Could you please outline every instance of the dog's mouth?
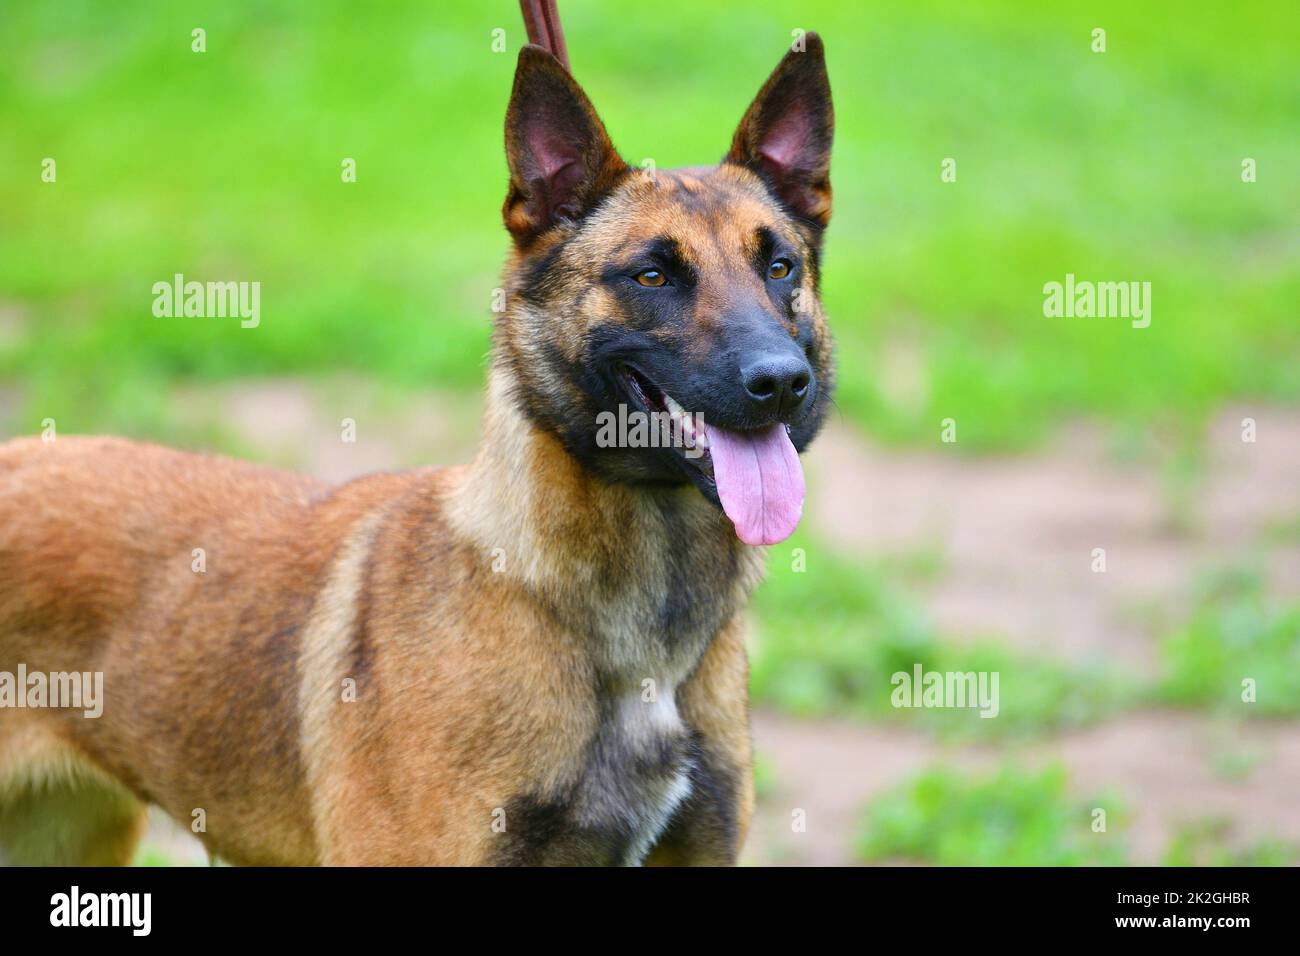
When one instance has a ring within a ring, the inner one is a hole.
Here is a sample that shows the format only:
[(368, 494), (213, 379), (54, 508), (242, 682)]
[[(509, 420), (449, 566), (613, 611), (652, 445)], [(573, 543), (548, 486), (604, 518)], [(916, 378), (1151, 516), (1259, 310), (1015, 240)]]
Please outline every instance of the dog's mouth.
[(636, 411), (649, 416), (646, 435), (655, 434), (656, 446), (672, 454), (698, 489), (727, 515), (743, 543), (754, 545), (775, 544), (791, 536), (801, 518), (805, 487), (801, 463), (790, 437), (789, 425), (779, 422), (761, 428), (736, 430), (706, 423), (706, 414), (686, 408), (639, 370), (625, 364), (618, 367), (618, 376)]
[(639, 412), (661, 417), (650, 421), (665, 421), (669, 426), (667, 435), (655, 435), (659, 438), (658, 447), (668, 447), (677, 452), (680, 458), (691, 465), (711, 485), (716, 485), (707, 429), (701, 414), (689, 412), (666, 392), (637, 370), (625, 365), (619, 368), (620, 377)]

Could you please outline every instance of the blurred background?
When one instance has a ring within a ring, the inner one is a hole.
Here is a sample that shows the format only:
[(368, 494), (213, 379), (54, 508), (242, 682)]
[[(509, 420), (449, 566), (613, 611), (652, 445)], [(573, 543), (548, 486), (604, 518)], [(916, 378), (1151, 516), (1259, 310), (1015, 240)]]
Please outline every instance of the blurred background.
[[(823, 294), (840, 347), (837, 411), (808, 456), (809, 498), (801, 532), (769, 553), (769, 578), (752, 605), (752, 684), (760, 808), (744, 859), (751, 864), (1215, 864), (1300, 862), (1300, 25), (1293, 2), (1223, 5), (1027, 2), (889, 4), (560, 0), (574, 68), (626, 158), (664, 167), (717, 160), (748, 103), (799, 28), (824, 36), (838, 116)], [(239, 455), (341, 480), (373, 469), (467, 460), (475, 445), (493, 296), (505, 252), (502, 120), (523, 31), (515, 0), (439, 3), (0, 1), (0, 438), (36, 433), (52, 418), (61, 434), (105, 432)], [(179, 272), (188, 279), (261, 282), (261, 325), (242, 330), (237, 319), (154, 318), (152, 285)], [(999, 672), (1001, 713), (892, 708), (890, 676), (919, 664), (928, 670)], [(1151, 282), (1151, 320), (1044, 318), (1043, 285), (1078, 279)], [(202, 861), (189, 835), (159, 818), (139, 858), (143, 865)], [(356, 443), (340, 441), (342, 419), (356, 420)], [(206, 30), (206, 53), (192, 52), (193, 29)], [(341, 181), (343, 160), (355, 160), (356, 182)]]

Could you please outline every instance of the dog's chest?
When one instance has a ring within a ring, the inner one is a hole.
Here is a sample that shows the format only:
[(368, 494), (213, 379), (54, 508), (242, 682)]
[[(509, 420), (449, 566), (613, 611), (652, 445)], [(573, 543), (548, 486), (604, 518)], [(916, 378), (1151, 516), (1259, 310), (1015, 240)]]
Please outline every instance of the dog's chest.
[(690, 792), (689, 735), (677, 712), (671, 688), (647, 688), (638, 694), (621, 696), (604, 703), (607, 714), (594, 740), (590, 759), (575, 802), (575, 821), (579, 828), (612, 834), (617, 862), (632, 866), (640, 863)]
[(510, 825), (500, 862), (533, 865), (639, 865), (691, 792), (692, 766), (690, 733), (678, 715), (670, 687), (665, 692), (616, 695), (601, 701), (602, 718), (577, 779), (562, 795), (548, 800), (529, 795), (515, 799), (505, 812)]
[(592, 689), (598, 715), (581, 760), (566, 785), (539, 793), (520, 794), (506, 810), (510, 835), (496, 858), (502, 862), (538, 864), (639, 865), (692, 796), (692, 781), (697, 778), (697, 735), (677, 711), (676, 691), (692, 679), (712, 641), (733, 614), (756, 569), (731, 554), (665, 547), (644, 549), (638, 575), (595, 584), (584, 601), (566, 606), (558, 603), (565, 625), (586, 642), (596, 678)]

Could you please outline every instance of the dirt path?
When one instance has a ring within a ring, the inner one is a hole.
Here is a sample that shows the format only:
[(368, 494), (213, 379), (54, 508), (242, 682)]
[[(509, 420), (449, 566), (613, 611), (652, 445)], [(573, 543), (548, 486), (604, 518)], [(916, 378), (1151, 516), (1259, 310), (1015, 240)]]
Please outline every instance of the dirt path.
[[(1222, 414), (1212, 426), (1203, 474), (1186, 486), (1164, 476), (1172, 467), (1166, 459), (1118, 463), (1098, 430), (1076, 426), (1043, 453), (1013, 458), (969, 458), (939, 445), (934, 451), (886, 451), (864, 442), (843, 424), (827, 429), (808, 456), (810, 518), (821, 535), (840, 548), (867, 558), (927, 548), (941, 555), (944, 573), (919, 596), (941, 633), (957, 639), (993, 634), (1025, 649), (1076, 659), (1099, 656), (1149, 673), (1154, 662), (1153, 639), (1164, 626), (1182, 620), (1200, 574), (1265, 557), (1272, 591), (1289, 596), (1300, 594), (1300, 533), (1280, 541), (1277, 531), (1300, 518), (1300, 417), (1293, 412), (1237, 409)], [(1257, 421), (1257, 442), (1241, 442), (1240, 421), (1249, 415)], [(1093, 572), (1093, 549), (1105, 549), (1106, 572)]]

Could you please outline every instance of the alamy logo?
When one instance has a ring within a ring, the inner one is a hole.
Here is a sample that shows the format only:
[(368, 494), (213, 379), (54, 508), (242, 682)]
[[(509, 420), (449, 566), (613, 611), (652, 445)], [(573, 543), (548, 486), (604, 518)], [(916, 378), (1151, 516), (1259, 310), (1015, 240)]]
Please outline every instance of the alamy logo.
[(50, 925), (56, 927), (127, 927), (132, 929), (134, 937), (147, 936), (151, 933), (151, 893), (81, 893), (78, 885), (73, 885), (68, 893), (56, 893), (51, 898)]
[(242, 329), (257, 328), (260, 323), (260, 281), (234, 281), (185, 281), (183, 274), (177, 273), (172, 282), (160, 281), (151, 286), (154, 297), (152, 312), (155, 317), (240, 318)]
[(995, 718), (1000, 711), (999, 696), (1000, 672), (979, 672), (925, 671), (920, 663), (915, 663), (911, 674), (902, 670), (891, 675), (891, 683), (895, 688), (891, 695), (891, 705), (896, 708), (979, 708), (981, 718)]
[(92, 719), (100, 717), (103, 712), (103, 672), (52, 672), (28, 671), (25, 663), (19, 663), (16, 672), (0, 671), (0, 708), (27, 708), (82, 709), (84, 717)]
[(669, 397), (663, 396), (670, 406), (667, 411), (647, 413), (639, 410), (631, 410), (624, 404), (618, 405), (618, 413), (603, 411), (596, 416), (597, 431), (596, 446), (602, 448), (681, 448), (685, 457), (693, 459), (701, 457), (709, 446), (702, 413), (687, 413)]
[(1043, 315), (1050, 318), (1129, 318), (1133, 328), (1148, 328), (1151, 320), (1151, 283), (1147, 281), (1103, 282), (1077, 281), (1072, 273), (1067, 273), (1064, 283), (1053, 281), (1043, 285), (1044, 302)]

